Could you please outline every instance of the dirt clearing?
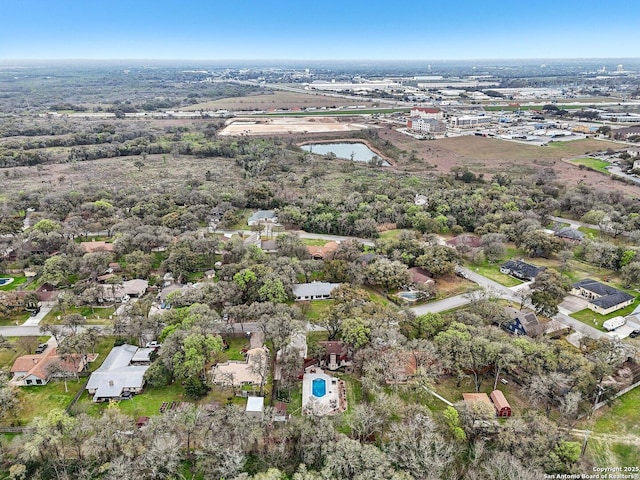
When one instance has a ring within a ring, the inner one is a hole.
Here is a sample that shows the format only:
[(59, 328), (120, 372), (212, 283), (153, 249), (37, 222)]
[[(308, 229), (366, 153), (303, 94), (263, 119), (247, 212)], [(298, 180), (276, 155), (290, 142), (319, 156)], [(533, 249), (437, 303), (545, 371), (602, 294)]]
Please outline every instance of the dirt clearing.
[(428, 166), (434, 172), (449, 173), (454, 166), (463, 166), (476, 173), (483, 173), (486, 178), (498, 173), (520, 176), (534, 175), (546, 169), (552, 169), (555, 174), (555, 181), (565, 185), (572, 186), (581, 182), (601, 190), (615, 189), (637, 197), (640, 192), (638, 187), (614, 180), (611, 176), (586, 169), (580, 169), (578, 165), (570, 163), (568, 159), (587, 155), (592, 152), (608, 150), (608, 148), (619, 149), (621, 145), (606, 141), (593, 139), (578, 140), (567, 142), (556, 142), (544, 147), (535, 146), (485, 137), (467, 136), (433, 140), (418, 140), (388, 128), (379, 131), (380, 137), (389, 141), (408, 155), (412, 152), (423, 162), (405, 163), (405, 170), (418, 172)]
[(335, 118), (325, 117), (278, 117), (274, 118), (247, 119), (237, 118), (229, 121), (227, 126), (218, 134), (222, 136), (245, 135), (275, 135), (297, 133), (336, 133), (367, 129), (369, 126), (360, 123), (342, 122), (338, 122)]

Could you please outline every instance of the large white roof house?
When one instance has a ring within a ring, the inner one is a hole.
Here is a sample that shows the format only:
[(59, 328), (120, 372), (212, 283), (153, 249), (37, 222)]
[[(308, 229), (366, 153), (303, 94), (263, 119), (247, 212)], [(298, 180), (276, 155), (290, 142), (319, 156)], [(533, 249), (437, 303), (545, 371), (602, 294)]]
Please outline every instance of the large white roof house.
[(252, 226), (261, 223), (277, 223), (277, 218), (276, 214), (274, 210), (258, 210), (249, 217), (247, 222), (249, 226)]
[(144, 383), (144, 374), (150, 365), (132, 365), (131, 363), (138, 351), (138, 347), (131, 345), (125, 344), (113, 348), (102, 364), (91, 376), (86, 387), (94, 402), (102, 402), (114, 399), (120, 399), (124, 393), (130, 393), (137, 394), (142, 392)]
[(313, 300), (319, 300), (331, 298), (331, 292), (340, 285), (339, 283), (317, 282), (298, 284), (293, 285), (292, 290), (296, 301)]

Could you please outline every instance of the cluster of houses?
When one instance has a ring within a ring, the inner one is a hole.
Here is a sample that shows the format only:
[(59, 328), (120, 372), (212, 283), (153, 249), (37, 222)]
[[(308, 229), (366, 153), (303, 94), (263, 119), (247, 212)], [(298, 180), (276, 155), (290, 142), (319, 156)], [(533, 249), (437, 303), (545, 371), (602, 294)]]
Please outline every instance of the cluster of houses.
[[(124, 344), (113, 348), (99, 368), (91, 374), (86, 389), (95, 402), (102, 402), (127, 398), (135, 394), (142, 393), (144, 385), (144, 374), (151, 364), (151, 354), (158, 348), (139, 348), (132, 345)], [(17, 359), (11, 369), (13, 376), (10, 381), (12, 385), (21, 386), (27, 386), (46, 385), (52, 378), (64, 378), (84, 376), (89, 363), (96, 360), (98, 354), (59, 354), (55, 341), (51, 340), (54, 345), (47, 345), (42, 353), (22, 356)]]

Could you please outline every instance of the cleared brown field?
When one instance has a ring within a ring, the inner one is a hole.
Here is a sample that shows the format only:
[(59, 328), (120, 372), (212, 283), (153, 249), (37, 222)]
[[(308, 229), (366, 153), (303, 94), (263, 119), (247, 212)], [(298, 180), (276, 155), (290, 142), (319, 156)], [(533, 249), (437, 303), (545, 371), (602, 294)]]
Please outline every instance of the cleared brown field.
[(380, 131), (380, 136), (392, 143), (407, 155), (414, 151), (416, 156), (424, 162), (404, 163), (404, 170), (418, 172), (428, 166), (433, 171), (447, 173), (455, 166), (463, 166), (476, 173), (482, 173), (487, 177), (500, 173), (525, 176), (534, 174), (542, 170), (551, 168), (555, 174), (557, 182), (567, 185), (575, 185), (581, 182), (599, 189), (615, 189), (636, 197), (640, 192), (640, 188), (614, 180), (609, 176), (586, 169), (581, 169), (576, 165), (564, 160), (592, 152), (605, 150), (609, 148), (619, 149), (619, 144), (601, 140), (589, 139), (553, 143), (546, 148), (489, 138), (472, 136), (457, 137), (428, 141), (420, 141), (389, 128)]
[(239, 179), (233, 160), (221, 158), (199, 158), (191, 156), (179, 156), (175, 158), (162, 158), (167, 155), (149, 155), (140, 170), (134, 164), (141, 157), (137, 156), (100, 159), (86, 162), (49, 164), (39, 166), (7, 168), (3, 177), (0, 198), (14, 195), (21, 191), (27, 192), (34, 191), (57, 193), (86, 189), (102, 190), (109, 191), (130, 186), (141, 186), (151, 189), (158, 185), (174, 186), (184, 184), (194, 178), (203, 178), (203, 172), (210, 170), (214, 172), (219, 185), (232, 185)]
[(340, 98), (326, 96), (315, 93), (306, 94), (300, 93), (280, 91), (274, 91), (269, 93), (233, 98), (229, 98), (195, 104), (183, 109), (187, 111), (227, 109), (230, 110), (255, 110), (286, 109), (298, 108), (303, 109), (314, 107), (318, 108), (325, 107), (357, 105), (363, 105), (372, 106), (372, 102), (363, 99), (357, 101)]
[(227, 126), (218, 134), (222, 136), (247, 135), (259, 135), (263, 136), (302, 133), (306, 134), (323, 133), (336, 133), (367, 129), (366, 125), (355, 123), (340, 122), (331, 117), (273, 117), (275, 118), (252, 119), (247, 119), (237, 118), (227, 122)]

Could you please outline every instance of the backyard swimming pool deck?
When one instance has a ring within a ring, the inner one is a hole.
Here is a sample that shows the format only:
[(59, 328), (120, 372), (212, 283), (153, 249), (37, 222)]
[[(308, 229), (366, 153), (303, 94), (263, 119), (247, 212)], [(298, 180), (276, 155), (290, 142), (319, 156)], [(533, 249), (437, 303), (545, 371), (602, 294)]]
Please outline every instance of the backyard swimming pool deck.
[(345, 411), (347, 407), (345, 385), (343, 381), (324, 373), (322, 369), (315, 367), (309, 367), (303, 378), (302, 401), (302, 410), (303, 414), (320, 416), (329, 415), (334, 415)]

